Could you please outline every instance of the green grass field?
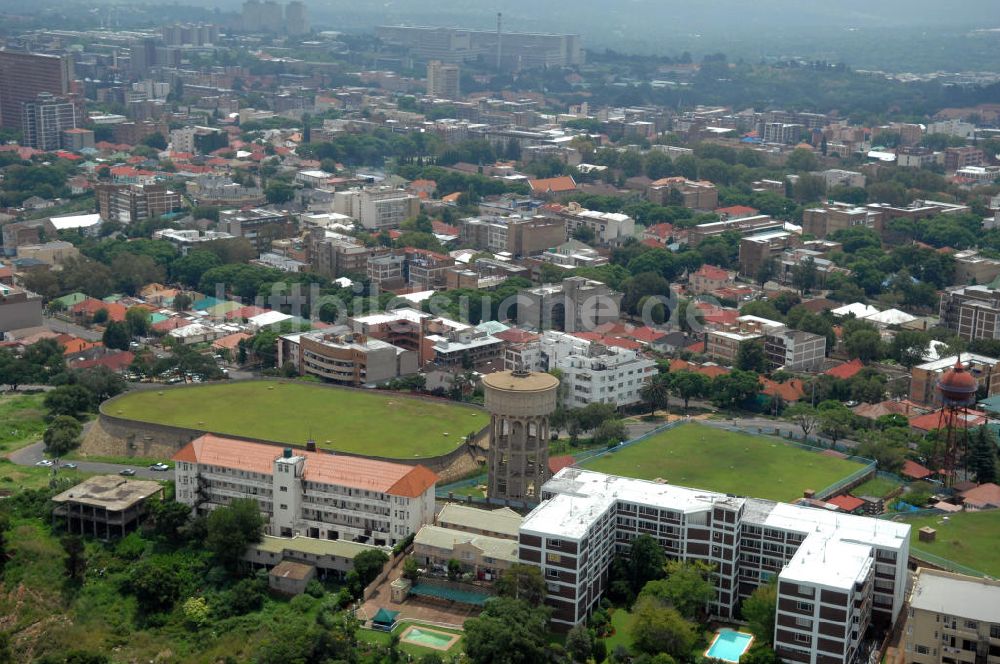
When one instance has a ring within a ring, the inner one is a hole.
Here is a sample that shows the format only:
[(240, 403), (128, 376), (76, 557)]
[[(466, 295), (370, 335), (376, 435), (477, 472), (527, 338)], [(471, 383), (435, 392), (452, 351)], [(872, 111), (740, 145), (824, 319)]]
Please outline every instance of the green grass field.
[(693, 423), (689, 423), (664, 432), (647, 440), (584, 463), (585, 467), (592, 470), (642, 479), (662, 478), (672, 484), (774, 500), (787, 501), (801, 497), (806, 489), (820, 490), (862, 468), (859, 464), (787, 445), (777, 438), (737, 433)]
[(391, 458), (421, 458), (438, 456), (455, 450), (469, 433), (478, 431), (488, 423), (489, 415), (484, 411), (448, 403), (411, 398), (383, 391), (336, 390), (308, 384), (272, 381), (249, 381), (172, 389), (132, 392), (106, 406), (104, 412), (112, 416), (204, 430), (216, 433), (246, 436), (302, 446), (312, 437), (320, 448)]
[(900, 483), (892, 480), (876, 477), (854, 488), (850, 491), (851, 495), (859, 497), (862, 496), (870, 496), (882, 498), (894, 491), (900, 486)]
[[(917, 550), (927, 552), (981, 572), (996, 577), (1000, 576), (1000, 549), (997, 545), (1000, 540), (1000, 509), (978, 512), (966, 512), (947, 515), (947, 521), (940, 515), (901, 518), (912, 526), (911, 539), (911, 551), (919, 555)], [(925, 525), (936, 529), (936, 541), (932, 543), (918, 542), (918, 530)]]
[(0, 451), (13, 451), (40, 439), (45, 429), (44, 417), (46, 413), (43, 403), (45, 394), (0, 395)]

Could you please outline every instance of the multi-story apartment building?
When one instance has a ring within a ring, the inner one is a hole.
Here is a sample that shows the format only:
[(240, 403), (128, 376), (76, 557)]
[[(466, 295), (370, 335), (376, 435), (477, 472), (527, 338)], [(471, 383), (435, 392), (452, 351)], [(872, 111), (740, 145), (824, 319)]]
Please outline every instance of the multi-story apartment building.
[(408, 283), (414, 288), (422, 290), (431, 290), (440, 289), (445, 287), (447, 271), (455, 266), (455, 259), (450, 256), (428, 250), (412, 248), (406, 248), (405, 253)]
[(234, 236), (247, 238), (259, 254), (269, 250), (273, 240), (286, 238), (291, 236), (294, 230), (294, 226), (288, 214), (282, 211), (278, 212), (259, 208), (248, 210), (224, 210), (219, 213), (218, 230), (229, 233)]
[(69, 55), (63, 56), (4, 50), (0, 52), (0, 127), (18, 130), (23, 129), (22, 112), (24, 104), (34, 102), (39, 94), (46, 93), (57, 96), (64, 96), (70, 93), (73, 77), (73, 60)]
[(428, 63), (427, 70), (427, 94), (435, 97), (454, 100), (460, 98), (460, 73), (458, 65), (443, 63), (437, 60), (433, 60)]
[(35, 99), (24, 103), (22, 111), (22, 122), (23, 144), (39, 150), (52, 151), (63, 147), (64, 132), (75, 129), (78, 121), (76, 105), (70, 100), (47, 93), (40, 93)]
[(1000, 582), (920, 567), (915, 573), (913, 587), (909, 596), (909, 608), (904, 631), (904, 664), (1000, 664)]
[(204, 514), (239, 498), (255, 499), (268, 521), (268, 534), (283, 537), (303, 536), (331, 540), (343, 539), (391, 547), (433, 520), (436, 474), (422, 465), (414, 466), (370, 459), (295, 449), (231, 439), (206, 434), (189, 443), (174, 455), (177, 500)]
[(795, 330), (785, 327), (774, 329), (767, 329), (764, 338), (764, 346), (769, 368), (776, 369), (784, 369), (790, 371), (817, 371), (822, 368), (826, 351), (826, 337), (799, 330)]
[(742, 236), (772, 231), (780, 231), (784, 229), (784, 222), (772, 219), (769, 215), (756, 215), (747, 217), (732, 218), (716, 222), (712, 222), (696, 225), (688, 231), (688, 244), (693, 247), (697, 247), (703, 240), (731, 231), (735, 232)]
[(519, 292), (516, 319), (518, 324), (532, 327), (539, 330), (552, 329), (570, 332), (589, 331), (604, 323), (617, 321), (619, 314), (622, 294), (612, 290), (603, 283), (581, 277), (569, 277), (559, 284), (549, 284)]
[(710, 293), (719, 289), (733, 286), (735, 283), (735, 273), (716, 266), (706, 264), (701, 266), (698, 270), (691, 274), (689, 278), (689, 286), (691, 293), (697, 295)]
[(954, 171), (971, 166), (982, 166), (986, 163), (983, 151), (975, 147), (969, 146), (962, 147), (950, 147), (945, 149), (944, 154), (944, 162), (945, 170), (950, 171)]
[(718, 191), (713, 183), (706, 180), (692, 181), (682, 177), (668, 177), (653, 182), (647, 187), (646, 194), (647, 199), (659, 205), (670, 205), (672, 192), (677, 192), (678, 200), (684, 207), (700, 210), (713, 210), (718, 207)]
[(839, 186), (864, 188), (866, 182), (866, 177), (863, 173), (839, 169), (829, 169), (813, 174), (823, 178), (827, 190)]
[(396, 253), (385, 253), (383, 254), (369, 254), (366, 266), (366, 272), (369, 279), (372, 283), (383, 289), (399, 288), (405, 284), (405, 276), (406, 258), (404, 254)]
[(619, 244), (635, 236), (635, 224), (633, 219), (627, 215), (619, 213), (609, 213), (584, 209), (578, 203), (572, 202), (564, 206), (553, 204), (544, 207), (543, 212), (554, 215), (564, 220), (567, 235), (571, 236), (581, 229), (586, 229), (593, 233), (595, 244), (608, 245)]
[(465, 244), (492, 252), (508, 252), (517, 257), (536, 255), (552, 247), (562, 244), (566, 241), (566, 223), (564, 219), (544, 216), (524, 217), (513, 216), (507, 217), (483, 216), (463, 219), (459, 225), (461, 241)]
[(618, 477), (572, 467), (562, 470), (542, 486), (542, 503), (526, 516), (520, 528), (520, 562), (540, 567), (547, 589), (546, 603), (553, 609), (552, 622), (555, 628), (567, 629), (586, 620), (603, 595), (612, 558), (616, 552), (626, 553), (632, 540), (644, 533), (654, 537), (671, 560), (700, 561), (713, 565), (716, 595), (707, 608), (715, 617), (730, 618), (756, 587), (777, 577), (778, 597), (774, 647), (781, 660), (806, 664), (854, 663), (863, 637), (870, 623), (889, 625), (898, 618), (905, 599), (910, 525), (751, 498), (741, 497), (656, 482)]
[(355, 189), (335, 192), (333, 200), (333, 212), (349, 216), (356, 220), (366, 229), (377, 230), (395, 228), (409, 219), (416, 217), (420, 211), (420, 198), (401, 189), (394, 189), (390, 187)]
[(973, 285), (946, 290), (942, 292), (939, 312), (941, 324), (954, 331), (963, 339), (967, 341), (978, 339), (1000, 339), (1000, 290), (991, 289), (986, 286)]
[(183, 203), (180, 193), (170, 189), (164, 184), (101, 184), (94, 187), (101, 219), (126, 223), (136, 222), (169, 213), (180, 209)]
[[(589, 343), (585, 352), (566, 356), (555, 362), (550, 362), (550, 367), (559, 369), (562, 373), (563, 404), (567, 409), (584, 407), (592, 403), (607, 403), (619, 408), (642, 402), (641, 390), (657, 371), (656, 362), (636, 351), (617, 347), (607, 347), (597, 343)], [(544, 336), (541, 345), (543, 356), (547, 350)]]
[(786, 250), (797, 246), (800, 242), (800, 236), (791, 232), (778, 230), (756, 234), (741, 238), (739, 246), (739, 271), (742, 276), (754, 279), (764, 264), (779, 259)]
[(804, 125), (796, 123), (770, 122), (762, 122), (757, 125), (758, 136), (763, 143), (791, 144), (800, 142), (803, 132), (807, 129)]
[(960, 284), (986, 284), (991, 282), (1000, 275), (1000, 260), (980, 255), (976, 248), (954, 253), (955, 269), (953, 276), (953, 283)]
[(472, 327), (456, 329), (436, 334), (428, 334), (424, 337), (432, 343), (432, 362), (439, 367), (474, 367), (502, 359), (505, 343), (484, 330)]
[(39, 327), (43, 324), (42, 313), (42, 298), (38, 295), (11, 285), (0, 284), (0, 338), (6, 332), (14, 330)]
[(321, 228), (312, 228), (308, 236), (308, 253), (311, 271), (327, 278), (336, 278), (351, 275), (365, 275), (368, 271), (368, 260), (375, 252), (352, 237), (325, 230)]
[(803, 232), (811, 234), (817, 238), (823, 239), (840, 230), (859, 226), (873, 229), (881, 234), (881, 216), (879, 212), (860, 206), (855, 206), (847, 203), (831, 202), (816, 208), (810, 208), (803, 211)]
[(982, 355), (967, 352), (959, 356), (945, 357), (915, 366), (911, 369), (910, 398), (915, 403), (936, 408), (941, 407), (941, 396), (937, 388), (937, 382), (943, 374), (951, 369), (959, 362), (965, 367), (966, 371), (976, 379), (981, 389), (985, 390), (987, 396), (992, 396), (1000, 392), (1000, 360)]
[(584, 64), (585, 57), (580, 35), (506, 32), (455, 28), (408, 26), (377, 26), (376, 34), (385, 44), (405, 49), (414, 57), (421, 60), (436, 60), (459, 63), (482, 60), (507, 69), (547, 67), (564, 67)]
[(900, 147), (897, 151), (897, 165), (906, 168), (925, 168), (934, 164), (943, 162), (943, 153), (937, 153), (925, 147), (913, 146), (911, 147)]
[(340, 332), (319, 331), (279, 336), (278, 361), (279, 368), (290, 362), (300, 374), (315, 376), (333, 383), (353, 386), (376, 385), (400, 376), (416, 373), (418, 369), (418, 355), (415, 351), (399, 348), (379, 339), (372, 338), (360, 333), (346, 332), (341, 328)]
[(705, 336), (705, 352), (711, 358), (729, 366), (734, 366), (742, 346), (749, 343), (758, 342), (763, 344), (765, 332), (783, 327), (782, 323), (750, 315), (738, 317), (735, 324), (707, 330)]

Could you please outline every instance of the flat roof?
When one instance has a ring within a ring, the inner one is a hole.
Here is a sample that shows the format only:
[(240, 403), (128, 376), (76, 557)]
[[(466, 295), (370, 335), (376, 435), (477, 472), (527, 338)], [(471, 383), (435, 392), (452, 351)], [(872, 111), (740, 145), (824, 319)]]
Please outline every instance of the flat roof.
[(993, 581), (933, 570), (920, 568), (915, 576), (915, 582), (910, 597), (910, 605), (916, 609), (994, 623), (1000, 623), (1000, 583)]
[(52, 498), (55, 503), (77, 503), (104, 508), (110, 511), (122, 511), (149, 498), (162, 490), (162, 485), (154, 481), (129, 479), (116, 475), (102, 475), (89, 478)]
[(371, 545), (343, 540), (328, 540), (305, 537), (284, 538), (265, 535), (261, 542), (250, 546), (259, 551), (279, 554), (287, 552), (302, 553), (320, 556), (335, 556), (352, 559), (358, 554), (364, 551), (375, 550), (382, 550), (382, 548)]

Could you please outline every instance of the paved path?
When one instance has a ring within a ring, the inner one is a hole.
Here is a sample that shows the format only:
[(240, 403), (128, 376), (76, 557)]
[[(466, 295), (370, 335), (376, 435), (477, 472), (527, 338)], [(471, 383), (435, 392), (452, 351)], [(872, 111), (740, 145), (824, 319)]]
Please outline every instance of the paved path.
[[(140, 477), (159, 480), (174, 479), (172, 470), (162, 472), (149, 470), (145, 465), (124, 465), (100, 462), (74, 460), (70, 463), (75, 463), (80, 471), (90, 473), (115, 474), (126, 468), (131, 468), (136, 471), (136, 477)], [(8, 457), (14, 464), (24, 466), (32, 466), (44, 458), (44, 444), (40, 441), (9, 454)]]
[(68, 334), (91, 341), (100, 341), (102, 337), (102, 333), (93, 329), (86, 328), (67, 321), (52, 317), (45, 317), (44, 322), (45, 326), (54, 332)]

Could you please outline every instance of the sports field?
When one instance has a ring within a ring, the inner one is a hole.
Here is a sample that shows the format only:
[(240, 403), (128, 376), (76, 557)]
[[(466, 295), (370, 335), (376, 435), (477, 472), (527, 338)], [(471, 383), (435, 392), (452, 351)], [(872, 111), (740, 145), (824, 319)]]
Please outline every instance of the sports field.
[(862, 468), (858, 463), (823, 455), (789, 445), (774, 437), (742, 434), (688, 422), (651, 438), (583, 463), (588, 469), (642, 479), (661, 478), (672, 484), (760, 498), (787, 501), (801, 497), (806, 489), (820, 490)]
[[(988, 510), (977, 512), (967, 512), (914, 517), (901, 516), (901, 520), (911, 525), (911, 549), (919, 558), (919, 552), (926, 552), (995, 577), (1000, 576), (1000, 549), (997, 545), (1000, 540), (1000, 510)], [(920, 542), (918, 538), (919, 528), (927, 526), (936, 529), (936, 541), (931, 543)]]
[(425, 458), (445, 454), (457, 448), (467, 434), (478, 431), (489, 422), (486, 411), (449, 403), (406, 397), (398, 393), (326, 388), (310, 384), (272, 381), (247, 381), (170, 389), (132, 392), (104, 406), (104, 412), (111, 416), (196, 429), (224, 435), (238, 435), (303, 446), (311, 437), (322, 448), (350, 453), (395, 458)]

